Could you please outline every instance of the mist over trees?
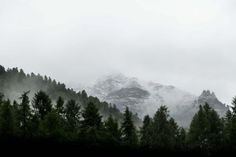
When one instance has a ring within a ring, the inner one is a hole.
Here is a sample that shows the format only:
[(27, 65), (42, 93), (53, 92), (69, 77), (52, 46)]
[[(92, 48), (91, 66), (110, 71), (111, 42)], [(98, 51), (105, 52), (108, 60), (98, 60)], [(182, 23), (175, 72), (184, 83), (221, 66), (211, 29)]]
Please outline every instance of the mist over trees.
[[(148, 152), (152, 151), (159, 152), (176, 152), (180, 153), (199, 152), (205, 154), (211, 155), (215, 153), (227, 151), (236, 151), (236, 96), (232, 103), (234, 106), (231, 111), (229, 110), (224, 118), (220, 118), (216, 111), (210, 107), (207, 103), (200, 105), (198, 111), (193, 118), (189, 128), (181, 128), (169, 114), (169, 109), (165, 106), (160, 106), (153, 117), (146, 115), (143, 120), (142, 125), (137, 125), (135, 121), (137, 118), (127, 107), (123, 114), (113, 106), (110, 105), (105, 102), (101, 102), (96, 98), (88, 96), (85, 91), (77, 93), (70, 89), (66, 89), (64, 85), (53, 81), (48, 81), (51, 79), (44, 79), (40, 76), (26, 76), (23, 71), (15, 69), (6, 70), (0, 66), (0, 143), (2, 144), (14, 142), (20, 144), (25, 143), (38, 143), (43, 144), (47, 143), (62, 144), (72, 144), (79, 149), (88, 148), (121, 149), (131, 151), (141, 151)], [(19, 99), (10, 100), (8, 96), (11, 93), (9, 88), (13, 88), (18, 93), (21, 86), (27, 88), (24, 83), (30, 82), (35, 83), (38, 78), (41, 82), (42, 88), (48, 86), (47, 91), (40, 90), (36, 92), (32, 94), (29, 88), (16, 97)], [(4, 92), (6, 90), (6, 97)], [(16, 87), (11, 84), (12, 82)]]
[[(35, 98), (34, 94), (40, 91), (44, 91), (48, 96), (51, 100), (51, 103), (57, 104), (59, 108), (58, 109), (62, 111), (63, 110), (60, 106), (60, 104), (63, 108), (63, 103), (65, 103), (61, 101), (68, 100), (73, 100), (77, 102), (82, 108), (86, 107), (89, 102), (93, 102), (98, 109), (100, 114), (101, 113), (106, 120), (110, 115), (114, 116), (121, 124), (122, 118), (122, 113), (117, 109), (115, 105), (105, 102), (101, 102), (97, 97), (89, 96), (87, 95), (86, 91), (77, 92), (72, 89), (66, 88), (65, 84), (56, 81), (46, 76), (42, 76), (38, 73), (37, 75), (33, 73), (29, 74), (25, 74), (23, 70), (18, 68), (6, 69), (0, 65), (0, 93), (4, 93), (5, 98), (9, 99), (18, 103), (20, 102), (19, 96), (23, 93), (29, 91), (28, 95), (29, 99), (33, 101), (32, 105), (38, 106), (38, 112), (48, 112), (40, 110), (40, 104), (41, 102), (37, 102), (37, 100), (33, 100)], [(136, 124), (141, 124), (141, 120), (137, 116), (133, 116), (134, 120)], [(59, 100), (61, 96), (64, 100)], [(46, 113), (42, 113), (42, 117)], [(40, 95), (41, 93), (37, 93)], [(50, 105), (47, 106), (50, 107)]]
[(133, 120), (133, 115), (127, 107), (122, 116), (122, 121), (121, 125), (111, 114), (105, 121), (95, 104), (91, 102), (83, 109), (76, 101), (72, 100), (66, 101), (60, 96), (54, 105), (48, 95), (44, 91), (40, 91), (34, 94), (34, 99), (30, 102), (28, 96), (29, 92), (25, 92), (20, 96), (21, 103), (11, 102), (8, 98), (7, 100), (2, 96), (0, 100), (0, 143), (15, 141), (19, 142), (24, 141), (43, 141), (61, 143), (73, 142), (81, 146), (98, 147), (106, 148), (104, 147), (114, 148), (136, 149), (163, 152), (189, 152), (194, 151), (209, 154), (227, 150), (228, 151), (235, 151), (235, 128), (236, 124), (234, 119), (235, 115), (236, 97), (234, 100), (234, 110), (228, 112), (225, 118), (221, 119), (217, 113), (207, 104), (199, 107), (199, 111), (195, 115), (188, 130), (178, 126), (174, 119), (169, 116), (167, 107), (161, 106), (153, 117), (145, 116), (142, 127), (140, 128), (136, 127)]

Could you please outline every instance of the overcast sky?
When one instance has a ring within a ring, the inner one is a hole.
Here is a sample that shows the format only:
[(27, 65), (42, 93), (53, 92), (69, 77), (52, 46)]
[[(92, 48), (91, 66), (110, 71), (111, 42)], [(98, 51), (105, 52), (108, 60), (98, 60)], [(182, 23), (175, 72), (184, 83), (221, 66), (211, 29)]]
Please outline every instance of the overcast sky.
[(165, 84), (171, 84), (197, 95), (199, 95), (203, 89), (209, 89), (215, 92), (219, 99), (226, 103), (230, 103), (236, 92), (236, 0), (0, 0), (0, 63), (6, 67), (18, 67), (22, 68), (27, 72), (33, 72), (48, 75), (71, 86), (75, 87), (79, 84), (87, 85), (103, 75), (113, 72), (119, 72), (145, 80), (149, 80)]

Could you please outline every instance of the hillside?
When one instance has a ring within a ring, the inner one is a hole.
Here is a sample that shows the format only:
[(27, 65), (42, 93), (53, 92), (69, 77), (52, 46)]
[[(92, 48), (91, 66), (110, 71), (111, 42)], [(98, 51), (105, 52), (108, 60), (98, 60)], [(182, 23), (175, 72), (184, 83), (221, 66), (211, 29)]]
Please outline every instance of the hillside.
[[(116, 118), (120, 123), (122, 119), (122, 113), (117, 109), (115, 105), (110, 104), (106, 102), (102, 102), (96, 97), (90, 96), (89, 97), (85, 91), (81, 91), (77, 92), (72, 89), (66, 88), (66, 84), (58, 82), (55, 80), (49, 77), (38, 74), (37, 75), (33, 73), (29, 74), (25, 74), (23, 70), (22, 69), (18, 70), (18, 68), (6, 69), (2, 66), (0, 66), (0, 93), (4, 93), (5, 98), (7, 98), (13, 101), (14, 100), (19, 101), (19, 98), (23, 92), (30, 91), (30, 92), (29, 96), (31, 100), (35, 93), (41, 90), (47, 93), (53, 101), (57, 100), (59, 96), (61, 96), (66, 100), (70, 100), (72, 99), (76, 101), (83, 107), (85, 107), (88, 103), (89, 102), (93, 102), (98, 108), (104, 119), (105, 119), (110, 115), (111, 115)], [(136, 123), (140, 123), (140, 121), (135, 115), (134, 119)]]

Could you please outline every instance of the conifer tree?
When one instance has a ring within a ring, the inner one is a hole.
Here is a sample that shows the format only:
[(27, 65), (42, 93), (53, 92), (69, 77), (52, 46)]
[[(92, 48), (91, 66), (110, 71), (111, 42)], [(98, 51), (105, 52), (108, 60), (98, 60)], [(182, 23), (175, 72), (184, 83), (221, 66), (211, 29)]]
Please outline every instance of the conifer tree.
[(20, 98), (21, 99), (21, 103), (19, 104), (18, 111), (18, 119), (20, 124), (19, 128), (21, 133), (21, 136), (25, 137), (30, 134), (30, 124), (31, 126), (30, 122), (32, 117), (30, 106), (29, 102), (30, 104), (29, 98), (28, 96), (29, 92), (24, 92)]
[(173, 118), (170, 118), (169, 121), (170, 137), (170, 142), (169, 140), (172, 151), (173, 150), (175, 150), (176, 149), (179, 142), (180, 142), (178, 138), (178, 137), (180, 133), (179, 131), (180, 131), (179, 127)]
[(187, 134), (184, 128), (180, 127), (182, 128), (179, 128), (178, 135), (177, 136), (177, 140), (176, 149), (182, 152), (186, 151), (186, 138)]
[(65, 110), (65, 115), (67, 126), (67, 132), (69, 132), (72, 134), (69, 136), (75, 136), (76, 133), (77, 135), (77, 131), (79, 127), (80, 119), (80, 106), (74, 101), (76, 100), (70, 100), (66, 103)]
[(80, 133), (79, 135), (84, 141), (89, 143), (93, 145), (98, 145), (102, 140), (103, 142), (103, 133), (104, 127), (102, 121), (102, 117), (99, 113), (98, 109), (97, 108), (94, 104), (90, 102), (86, 107), (82, 113), (82, 118), (83, 120), (81, 122)]
[(57, 98), (56, 106), (56, 110), (59, 114), (63, 115), (61, 114), (64, 114), (65, 111), (64, 106), (64, 100), (60, 95), (58, 99)]
[(231, 133), (232, 127), (231, 129), (232, 125), (232, 118), (233, 116), (231, 111), (229, 110), (228, 110), (223, 120), (224, 120), (224, 133), (223, 131), (224, 137), (224, 146), (225, 150), (227, 148), (231, 148), (232, 150), (231, 142), (230, 137), (231, 139)]
[(147, 114), (144, 118), (143, 123), (143, 125), (140, 132), (141, 132), (141, 137), (140, 142), (142, 147), (147, 148), (151, 148), (152, 132), (152, 120)]
[(64, 136), (64, 125), (62, 117), (53, 109), (54, 110), (50, 110), (52, 111), (48, 113), (40, 123), (39, 129), (40, 137), (47, 138), (58, 141), (59, 140)]
[(81, 97), (84, 99), (86, 99), (88, 96), (85, 90), (83, 90), (81, 94)]
[(48, 95), (44, 92), (42, 91), (38, 91), (40, 92), (36, 93), (33, 99), (33, 106), (35, 110), (35, 113), (38, 117), (39, 115), (39, 117), (42, 121), (46, 115), (51, 111), (52, 107), (51, 100)]
[(90, 102), (87, 106), (82, 114), (83, 119), (81, 123), (83, 129), (84, 128), (88, 128), (101, 129), (102, 127), (102, 117), (99, 113), (98, 109), (97, 108), (94, 104)]
[(132, 114), (129, 110), (127, 106), (124, 114), (124, 119), (122, 125), (121, 124), (122, 138), (123, 144), (130, 147), (131, 145), (131, 147), (135, 147), (138, 143), (138, 139), (135, 126), (134, 125), (132, 119)]
[(119, 142), (121, 138), (121, 134), (118, 124), (117, 120), (114, 120), (112, 116), (110, 115), (105, 123), (105, 131), (109, 134), (109, 138), (111, 138), (115, 140), (117, 142)]
[(171, 131), (168, 118), (169, 118), (168, 110), (167, 107), (163, 106), (161, 106), (158, 110), (154, 116), (153, 121), (153, 132), (151, 140), (152, 146), (157, 149), (162, 150), (172, 149), (173, 145), (173, 139), (171, 135)]
[(5, 68), (4, 67), (0, 65), (0, 75), (4, 74), (5, 72)]
[(14, 137), (16, 132), (16, 121), (15, 116), (13, 112), (13, 108), (10, 103), (10, 100), (8, 100), (2, 103), (4, 104), (1, 106), (0, 115), (0, 138), (5, 139), (10, 139)]
[(4, 98), (4, 96), (1, 92), (0, 94), (0, 106), (1, 108), (1, 103), (2, 105)]
[(206, 103), (204, 106), (200, 106), (198, 113), (195, 115), (191, 123), (189, 132), (188, 137), (188, 142), (191, 149), (195, 149), (207, 152), (213, 152), (217, 150), (220, 150), (219, 143), (223, 143), (223, 125), (221, 120), (216, 112)]
[(228, 144), (227, 145), (230, 149), (235, 150), (236, 150), (236, 97), (234, 97), (232, 103), (233, 107), (232, 108), (232, 112), (230, 111), (227, 112), (226, 116), (225, 133), (224, 131), (225, 135), (225, 139)]

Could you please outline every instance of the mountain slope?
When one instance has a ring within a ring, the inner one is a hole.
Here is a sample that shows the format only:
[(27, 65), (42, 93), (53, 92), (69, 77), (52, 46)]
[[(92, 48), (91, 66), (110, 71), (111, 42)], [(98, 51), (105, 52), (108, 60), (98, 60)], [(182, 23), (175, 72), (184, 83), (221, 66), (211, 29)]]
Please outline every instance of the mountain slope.
[(206, 102), (218, 112), (222, 116), (229, 109), (219, 101), (214, 94), (209, 91), (204, 91), (199, 97), (191, 94), (185, 91), (179, 89), (173, 86), (162, 85), (158, 83), (141, 81), (136, 78), (129, 78), (121, 74), (115, 74), (106, 76), (98, 80), (92, 87), (88, 88), (89, 94), (96, 96), (102, 100), (118, 105), (117, 106), (119, 110), (123, 111), (127, 105), (133, 113), (137, 113), (140, 118), (142, 118), (147, 114), (153, 116), (154, 114), (161, 105), (166, 105), (169, 109), (170, 115), (174, 117), (180, 125), (187, 126), (189, 125), (193, 116), (196, 112), (198, 110), (198, 106)]
[[(59, 96), (61, 96), (66, 100), (71, 100), (71, 99), (75, 100), (83, 107), (84, 107), (89, 103), (87, 102), (92, 102), (98, 107), (100, 112), (103, 116), (104, 120), (105, 119), (110, 115), (114, 116), (120, 123), (122, 120), (122, 114), (114, 105), (108, 104), (110, 103), (100, 101), (97, 97), (90, 96), (89, 97), (85, 91), (80, 92), (76, 92), (72, 89), (70, 89), (66, 88), (65, 84), (56, 81), (51, 79), (51, 78), (46, 76), (36, 75), (33, 73), (29, 74), (25, 74), (23, 70), (19, 70), (16, 68), (9, 69), (5, 70), (4, 66), (0, 66), (0, 93), (4, 93), (5, 97), (13, 101), (14, 100), (19, 101), (19, 98), (23, 92), (27, 91), (31, 91), (30, 92), (29, 96), (31, 100), (34, 95), (34, 94), (40, 90), (45, 91), (50, 97), (53, 101), (56, 101)], [(139, 125), (140, 121), (137, 117), (134, 117), (135, 122)]]
[(227, 111), (228, 111), (229, 107), (226, 106), (226, 105), (219, 101), (214, 92), (210, 92), (209, 90), (204, 90), (200, 96), (198, 97), (197, 102), (194, 103), (199, 104), (204, 104), (202, 103), (206, 102), (213, 108), (217, 111), (220, 116), (224, 116)]

